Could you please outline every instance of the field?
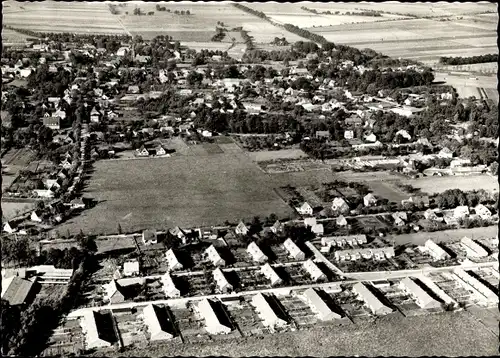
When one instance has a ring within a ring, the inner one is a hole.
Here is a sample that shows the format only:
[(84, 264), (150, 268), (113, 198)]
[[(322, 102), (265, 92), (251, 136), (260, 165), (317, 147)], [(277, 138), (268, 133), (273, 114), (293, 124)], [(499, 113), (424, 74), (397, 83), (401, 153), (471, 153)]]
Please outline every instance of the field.
[(100, 161), (95, 164), (95, 173), (83, 195), (97, 199), (98, 205), (63, 224), (60, 229), (78, 232), (81, 228), (85, 231), (100, 233), (105, 232), (115, 232), (119, 222), (124, 231), (140, 230), (153, 227), (159, 229), (178, 225), (182, 227), (221, 224), (226, 220), (250, 219), (255, 215), (267, 215), (274, 213), (281, 217), (288, 217), (294, 213), (272, 190), (274, 184), (243, 154), (213, 154), (196, 156), (183, 156), (161, 159), (153, 159), (123, 160)]
[[(477, 98), (481, 98), (481, 88), (485, 89), (487, 97), (498, 102), (497, 80), (496, 76), (476, 76), (472, 74), (474, 71), (470, 71), (472, 73), (468, 73), (469, 71), (465, 70), (462, 72), (452, 73), (435, 72), (435, 81), (443, 81), (452, 86), (456, 89), (460, 97), (466, 98), (470, 96), (474, 96)], [(484, 64), (477, 64), (476, 68)], [(470, 78), (472, 77), (477, 78), (477, 80)]]
[[(153, 357), (179, 355), (206, 356), (246, 356), (250, 354), (256, 356), (350, 356), (354, 355), (369, 356), (432, 356), (436, 355), (453, 356), (473, 356), (496, 355), (498, 347), (496, 334), (486, 330), (476, 317), (466, 312), (457, 312), (425, 316), (409, 317), (394, 316), (379, 318), (376, 323), (366, 322), (344, 326), (340, 329), (316, 329), (267, 335), (258, 338), (235, 338), (224, 343), (215, 342), (193, 345), (173, 345), (151, 346), (146, 350), (138, 348), (122, 352), (114, 351), (108, 356), (148, 356)], [(89, 356), (100, 356), (99, 351)]]
[(266, 151), (248, 152), (247, 154), (252, 160), (257, 162), (274, 160), (285, 159), (297, 159), (301, 158), (308, 157), (301, 149), (282, 149), (284, 150), (270, 151)]
[(35, 207), (34, 203), (26, 202), (8, 202), (2, 201), (1, 204), (2, 213), (2, 217), (8, 220), (9, 220), (17, 216), (27, 212), (31, 210)]
[(484, 238), (491, 238), (496, 236), (498, 229), (496, 226), (488, 226), (488, 227), (465, 229), (449, 230), (434, 232), (421, 232), (394, 236), (395, 242), (397, 245), (401, 245), (409, 243), (419, 245), (423, 245), (427, 239), (431, 239), (435, 242), (456, 241), (466, 236), (473, 239)]
[(414, 187), (419, 188), (424, 192), (429, 193), (427, 194), (439, 193), (449, 189), (459, 189), (465, 191), (475, 190), (481, 188), (490, 191), (498, 191), (498, 182), (495, 176), (481, 175), (479, 176), (472, 176), (428, 177), (416, 179), (409, 179), (404, 181), (404, 184), (409, 184)]

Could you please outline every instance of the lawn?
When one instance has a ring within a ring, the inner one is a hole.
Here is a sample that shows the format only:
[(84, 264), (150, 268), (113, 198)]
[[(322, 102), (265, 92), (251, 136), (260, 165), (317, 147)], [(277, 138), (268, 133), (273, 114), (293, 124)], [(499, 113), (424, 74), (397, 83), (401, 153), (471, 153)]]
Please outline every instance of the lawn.
[(243, 154), (212, 154), (200, 156), (183, 156), (160, 159), (114, 160), (100, 161), (95, 164), (95, 171), (84, 194), (97, 200), (97, 205), (58, 227), (58, 231), (65, 232), (67, 228), (72, 232), (78, 232), (81, 227), (85, 232), (102, 233), (115, 233), (119, 222), (124, 232), (153, 228), (159, 229), (177, 226), (186, 227), (221, 224), (226, 220), (235, 222), (242, 218), (249, 220), (256, 215), (265, 216), (274, 213), (281, 217), (290, 217), (294, 213), (272, 190), (275, 184)]

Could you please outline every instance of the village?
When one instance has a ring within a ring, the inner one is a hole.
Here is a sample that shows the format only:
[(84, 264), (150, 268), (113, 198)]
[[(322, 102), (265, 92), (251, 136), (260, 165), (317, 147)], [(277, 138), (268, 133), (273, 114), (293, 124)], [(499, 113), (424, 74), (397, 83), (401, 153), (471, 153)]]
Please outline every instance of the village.
[[(239, 61), (220, 51), (193, 51), (166, 35), (146, 41), (139, 36), (33, 34), (23, 47), (5, 47), (2, 56), (2, 300), (18, 310), (24, 340), (34, 339), (36, 329), (26, 324), (31, 313), (41, 322), (52, 316), (39, 308), (51, 306), (59, 320), (31, 349), (39, 349), (42, 356), (113, 352), (153, 344), (182, 345), (352, 325), (390, 315), (403, 320), (420, 315), (451, 315), (477, 307), (488, 311), (498, 305), (498, 140), (498, 104), (487, 98), (461, 98), (452, 86), (436, 82), (431, 69), (414, 61), (398, 60), (344, 46), (299, 41), (283, 52), (256, 50)], [(21, 338), (2, 343), (2, 353), (21, 348)], [(206, 179), (203, 193), (196, 185)], [(178, 191), (172, 201), (166, 191)]]

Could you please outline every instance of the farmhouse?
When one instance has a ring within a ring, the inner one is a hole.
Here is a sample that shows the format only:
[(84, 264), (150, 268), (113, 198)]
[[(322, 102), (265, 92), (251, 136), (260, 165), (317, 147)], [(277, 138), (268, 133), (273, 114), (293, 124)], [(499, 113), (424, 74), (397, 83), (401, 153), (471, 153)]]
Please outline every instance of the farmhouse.
[(476, 258), (488, 257), (488, 252), (482, 247), (473, 240), (467, 237), (463, 237), (460, 242), (462, 247), (466, 250), (467, 254), (467, 257)]
[(303, 263), (303, 267), (308, 273), (311, 277), (313, 281), (318, 282), (316, 281), (326, 280), (326, 276), (316, 264), (310, 259)]
[(142, 243), (145, 245), (156, 244), (157, 242), (157, 235), (156, 230), (152, 230), (148, 229), (143, 231), (142, 234), (141, 239), (142, 237)]
[(460, 268), (456, 268), (454, 271), (455, 276), (459, 278), (472, 292), (476, 293), (476, 295), (480, 297), (489, 304), (498, 304), (499, 300), (498, 295), (485, 285), (474, 277), (464, 270)]
[(305, 202), (301, 205), (301, 206), (296, 208), (297, 212), (302, 215), (312, 215), (313, 213), (313, 208), (309, 203)]
[(215, 267), (216, 266), (225, 266), (225, 260), (223, 259), (222, 258), (216, 249), (212, 244), (211, 246), (206, 249), (205, 254)]
[(332, 208), (333, 211), (340, 214), (345, 214), (349, 213), (349, 206), (343, 198), (337, 197), (333, 200), (331, 208)]
[(372, 194), (370, 193), (365, 196), (364, 196), (363, 200), (364, 204), (367, 208), (369, 206), (376, 205), (377, 204), (377, 200), (375, 196)]
[(249, 230), (248, 230), (247, 226), (242, 222), (244, 221), (240, 221), (236, 227), (235, 229), (235, 233), (239, 235), (247, 235)]
[(265, 277), (271, 281), (271, 285), (273, 286), (282, 284), (283, 281), (269, 263), (267, 263), (261, 267), (261, 272)]
[(232, 329), (226, 313), (221, 310), (225, 310), (220, 303), (217, 305), (212, 301), (207, 299), (203, 299), (198, 303), (197, 308), (198, 313), (202, 316), (205, 321), (205, 328), (208, 333), (216, 335), (217, 334), (226, 334), (230, 333)]
[(426, 309), (435, 309), (441, 307), (441, 303), (433, 298), (421, 287), (414, 281), (411, 278), (407, 277), (400, 281), (400, 286), (404, 291), (413, 296), (416, 302), (421, 308)]
[(440, 246), (430, 239), (425, 242), (424, 246), (427, 250), (429, 254), (433, 257), (434, 260), (443, 260), (450, 259), (451, 257), (448, 253), (443, 250)]
[(255, 242), (251, 242), (248, 246), (247, 248), (247, 252), (249, 253), (252, 258), (254, 262), (261, 263), (265, 262), (269, 259), (268, 258), (261, 250)]
[(13, 277), (6, 278), (2, 277), (2, 284), (1, 299), (6, 300), (9, 304), (13, 306), (18, 305), (23, 305), (29, 303), (33, 299), (34, 287), (34, 282), (27, 280), (17, 276), (11, 276)]
[(299, 260), (300, 261), (305, 260), (305, 255), (303, 251), (289, 238), (283, 244), (285, 248), (288, 252), (289, 256), (295, 260)]
[(228, 281), (224, 274), (220, 268), (216, 268), (213, 272), (213, 276), (215, 281), (217, 285), (218, 291), (224, 293), (229, 292), (233, 290), (233, 287)]
[(140, 273), (139, 266), (139, 261), (137, 260), (132, 260), (124, 263), (123, 268), (123, 272), (125, 276), (132, 276), (137, 275)]
[(288, 324), (286, 316), (282, 309), (278, 305), (274, 296), (272, 297), (259, 293), (252, 297), (252, 304), (256, 309), (257, 312), (262, 320), (264, 325), (271, 328), (282, 327), (286, 326)]
[(165, 308), (160, 307), (152, 304), (148, 304), (143, 310), (142, 315), (144, 323), (147, 327), (150, 338), (151, 341), (166, 340), (173, 338), (174, 327), (172, 322), (169, 318), (166, 312)]
[(181, 296), (180, 291), (176, 286), (173, 280), (171, 275), (168, 272), (161, 276), (161, 281), (163, 288), (164, 294), (165, 292), (166, 297), (171, 298), (177, 298)]
[(352, 291), (357, 295), (359, 299), (363, 301), (366, 306), (368, 306), (374, 315), (383, 315), (391, 313), (394, 310), (384, 305), (363, 283), (359, 282), (353, 286)]
[(107, 332), (113, 332), (113, 328), (108, 326), (108, 322), (106, 322), (105, 317), (99, 312), (91, 310), (85, 310), (80, 321), (80, 325), (84, 334), (85, 338), (85, 345), (86, 349), (109, 347), (114, 343), (115, 339), (114, 334), (110, 334)]
[(303, 294), (303, 296), (310, 306), (312, 311), (315, 312), (318, 318), (323, 321), (328, 321), (336, 319), (341, 319), (342, 316), (335, 312), (331, 310), (331, 309), (314, 288), (308, 288)]
[(121, 303), (125, 301), (125, 297), (122, 291), (122, 287), (119, 285), (115, 279), (112, 279), (108, 284), (104, 284), (103, 287), (105, 294), (104, 296), (105, 300), (112, 304), (117, 303)]
[(166, 255), (165, 256), (168, 263), (169, 271), (181, 270), (183, 269), (183, 265), (180, 263), (173, 250), (171, 249), (169, 249), (166, 253)]
[(482, 204), (478, 204), (474, 209), (476, 214), (478, 215), (484, 220), (490, 219), (492, 215), (490, 210), (485, 206)]

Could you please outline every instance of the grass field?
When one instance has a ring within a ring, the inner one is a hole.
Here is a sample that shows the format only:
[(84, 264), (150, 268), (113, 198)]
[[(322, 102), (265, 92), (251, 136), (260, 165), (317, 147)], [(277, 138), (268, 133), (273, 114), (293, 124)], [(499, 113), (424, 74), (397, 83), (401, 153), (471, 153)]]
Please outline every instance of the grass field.
[[(108, 354), (112, 356), (148, 356), (152, 357), (181, 355), (202, 356), (317, 356), (412, 356), (481, 356), (496, 355), (498, 350), (498, 341), (496, 335), (484, 327), (477, 317), (466, 312), (446, 313), (412, 317), (403, 317), (399, 315), (379, 318), (376, 323), (370, 321), (339, 327), (333, 325), (327, 329), (316, 329), (267, 335), (256, 338), (236, 338), (223, 343), (213, 342), (205, 344), (181, 345), (150, 345), (147, 350), (138, 348), (121, 352), (115, 351)], [(98, 351), (90, 356), (100, 356)]]
[(1, 204), (2, 213), (2, 217), (6, 219), (7, 220), (9, 220), (17, 216), (27, 212), (31, 210), (35, 207), (34, 203), (14, 202), (6, 202), (2, 201)]
[(248, 152), (247, 155), (253, 160), (257, 162), (274, 160), (285, 159), (293, 159), (306, 158), (309, 156), (300, 149), (281, 149), (283, 150), (271, 151), (264, 151)]
[(404, 184), (409, 184), (429, 194), (439, 193), (449, 189), (459, 189), (465, 191), (480, 189), (484, 189), (490, 191), (498, 191), (498, 180), (496, 176), (482, 175), (477, 176), (454, 176), (432, 177), (428, 177), (416, 179), (412, 179), (404, 180)]
[(58, 230), (77, 232), (82, 228), (85, 232), (104, 233), (114, 233), (119, 222), (124, 231), (140, 230), (153, 227), (158, 229), (179, 226), (184, 227), (221, 224), (226, 220), (235, 221), (243, 218), (248, 220), (257, 215), (265, 216), (274, 213), (281, 217), (289, 217), (293, 215), (292, 210), (272, 191), (274, 183), (244, 154), (213, 154), (196, 156), (187, 155), (163, 159), (113, 160), (96, 162), (95, 173), (83, 195), (94, 198), (99, 202), (96, 207), (85, 211), (80, 215), (61, 225)]
[(429, 238), (436, 242), (450, 242), (457, 241), (466, 236), (473, 239), (488, 238), (492, 238), (496, 236), (498, 229), (496, 226), (490, 226), (486, 227), (483, 227), (467, 229), (461, 229), (432, 232), (420, 232), (393, 236), (396, 245), (412, 244), (423, 245)]

